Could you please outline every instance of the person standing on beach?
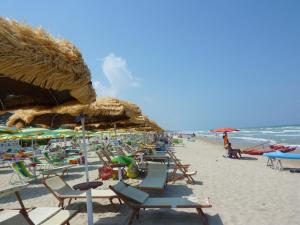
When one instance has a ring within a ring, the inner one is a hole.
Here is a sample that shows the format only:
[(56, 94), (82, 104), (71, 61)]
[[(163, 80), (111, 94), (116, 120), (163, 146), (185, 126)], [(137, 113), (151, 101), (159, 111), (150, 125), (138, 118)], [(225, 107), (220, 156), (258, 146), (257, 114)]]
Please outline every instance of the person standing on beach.
[(229, 142), (229, 141), (228, 137), (227, 132), (224, 132), (223, 136), (224, 146), (226, 148)]

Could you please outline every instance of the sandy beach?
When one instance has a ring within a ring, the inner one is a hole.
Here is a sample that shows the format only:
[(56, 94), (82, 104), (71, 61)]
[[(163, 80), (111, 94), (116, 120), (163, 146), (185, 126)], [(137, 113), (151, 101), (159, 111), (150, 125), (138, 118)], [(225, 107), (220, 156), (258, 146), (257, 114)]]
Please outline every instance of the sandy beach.
[[(240, 160), (231, 159), (223, 157), (224, 151), (222, 145), (204, 139), (198, 139), (194, 142), (185, 141), (185, 147), (175, 147), (176, 154), (183, 162), (191, 164), (191, 170), (197, 170), (196, 181), (195, 185), (187, 184), (184, 180), (169, 185), (163, 194), (151, 193), (157, 196), (196, 196), (200, 198), (209, 197), (213, 206), (209, 209), (204, 209), (211, 225), (272, 225), (294, 225), (299, 224), (300, 192), (298, 188), (300, 184), (299, 173), (291, 173), (287, 170), (279, 172), (266, 167), (266, 159), (262, 157), (247, 156)], [(142, 211), (139, 220), (135, 220), (134, 224), (153, 225), (178, 224), (202, 224), (195, 210), (182, 210), (166, 209), (164, 210), (150, 210)], [(127, 222), (129, 210), (125, 205), (110, 206), (107, 200), (94, 200), (94, 224), (108, 224), (112, 225), (123, 224)], [(26, 207), (49, 206), (57, 206), (58, 202), (38, 180), (20, 193), (22, 197)], [(71, 224), (76, 225), (86, 224), (85, 202), (78, 200), (72, 202), (68, 209), (80, 209), (80, 213), (75, 218), (71, 220)], [(84, 168), (80, 166), (71, 169), (65, 179), (71, 186), (84, 180)], [(92, 180), (97, 178), (97, 169), (101, 166), (95, 154), (91, 153), (89, 158), (90, 164), (90, 175)], [(20, 206), (15, 201), (14, 195), (0, 199), (0, 208), (15, 208)], [(1, 188), (8, 184), (11, 173), (10, 168), (2, 168), (0, 172), (1, 176)], [(103, 190), (117, 181), (104, 181)], [(284, 166), (288, 165), (283, 162)]]

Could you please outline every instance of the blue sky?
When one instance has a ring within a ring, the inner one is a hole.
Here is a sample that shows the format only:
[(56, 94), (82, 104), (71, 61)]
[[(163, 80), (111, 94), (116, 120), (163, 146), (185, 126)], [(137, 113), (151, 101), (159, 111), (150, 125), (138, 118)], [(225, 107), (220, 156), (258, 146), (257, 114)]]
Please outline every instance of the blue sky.
[(35, 27), (41, 26), (54, 36), (68, 39), (80, 49), (92, 73), (93, 80), (99, 95), (111, 95), (137, 103), (146, 115), (155, 120), (164, 128), (186, 130), (207, 129), (226, 126), (241, 127), (288, 124), (300, 124), (300, 100), (298, 96), (300, 80), (300, 1), (265, 0), (231, 1), (169, 0), (87, 1), (62, 1), (56, 0), (46, 1), (29, 1), (1, 0), (0, 7), (2, 16), (25, 22)]

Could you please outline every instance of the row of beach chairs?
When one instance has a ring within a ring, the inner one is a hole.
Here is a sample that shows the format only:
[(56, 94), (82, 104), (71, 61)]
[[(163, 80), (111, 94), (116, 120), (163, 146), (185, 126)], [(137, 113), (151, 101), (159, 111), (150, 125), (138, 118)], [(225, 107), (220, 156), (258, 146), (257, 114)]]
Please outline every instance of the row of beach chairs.
[[(171, 198), (161, 197), (152, 198), (146, 191), (164, 191), (168, 183), (183, 179), (187, 179), (187, 183), (194, 183), (195, 181), (192, 176), (198, 171), (189, 172), (190, 165), (182, 163), (171, 150), (164, 153), (153, 153), (151, 157), (145, 159), (147, 166), (145, 169), (147, 174), (143, 180), (137, 186), (131, 186), (120, 180), (116, 185), (109, 186), (110, 189), (104, 190), (92, 190), (92, 199), (105, 199), (109, 200), (110, 204), (113, 204), (113, 199), (117, 199), (120, 204), (124, 203), (131, 208), (132, 212), (127, 224), (131, 225), (136, 217), (138, 218), (141, 209), (180, 208), (194, 208), (200, 216), (204, 225), (209, 224), (202, 209), (212, 207), (208, 199), (200, 200), (196, 198), (170, 197)], [(86, 199), (86, 191), (75, 190), (58, 175), (53, 177), (47, 177), (43, 180), (43, 184), (58, 201), (58, 208), (52, 207), (45, 207), (27, 210), (21, 213), (15, 210), (5, 210), (0, 213), (0, 225), (21, 224), (29, 225), (38, 224), (69, 224), (69, 220), (76, 215), (77, 211), (71, 210), (65, 210), (64, 207), (70, 204), (72, 200), (81, 199)], [(114, 153), (103, 148), (96, 152), (103, 165), (112, 165), (112, 157), (121, 154), (128, 156), (137, 153), (126, 149), (114, 149)], [(171, 173), (169, 173), (169, 162), (165, 159), (171, 159), (173, 163)], [(159, 161), (153, 160), (156, 157), (164, 160)], [(41, 218), (46, 215), (48, 215), (46, 219)], [(16, 195), (20, 200), (20, 195)], [(65, 203), (67, 200), (67, 205)]]

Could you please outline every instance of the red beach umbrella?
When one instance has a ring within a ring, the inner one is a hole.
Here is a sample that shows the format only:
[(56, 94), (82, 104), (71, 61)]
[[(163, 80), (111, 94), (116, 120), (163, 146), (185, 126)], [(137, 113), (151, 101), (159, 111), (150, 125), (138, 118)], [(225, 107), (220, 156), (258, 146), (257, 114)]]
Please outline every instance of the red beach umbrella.
[(210, 130), (210, 132), (221, 133), (228, 132), (241, 131), (239, 129), (233, 128), (216, 128), (218, 129)]

